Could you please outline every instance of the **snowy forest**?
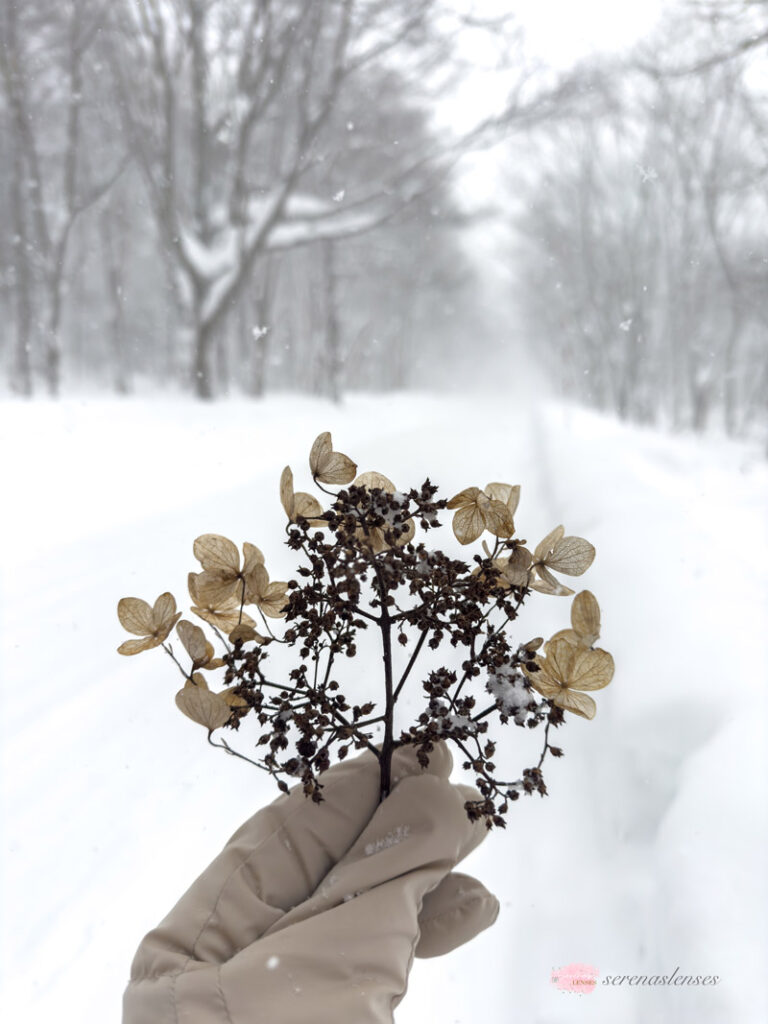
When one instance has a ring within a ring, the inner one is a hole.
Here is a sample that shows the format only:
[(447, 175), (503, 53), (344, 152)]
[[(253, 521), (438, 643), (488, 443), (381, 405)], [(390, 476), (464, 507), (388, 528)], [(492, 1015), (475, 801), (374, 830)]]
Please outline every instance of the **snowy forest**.
[[(768, 204), (767, 3), (689, 0), (671, 6), (655, 34), (626, 51), (552, 70), (530, 56), (514, 15), (486, 15), (444, 0), (303, 0), (63, 1), (5, 2), (0, 23), (0, 299), (3, 311), (0, 339), (5, 387), (21, 395), (64, 394), (83, 384), (124, 395), (164, 387), (208, 398), (289, 389), (337, 398), (350, 389), (387, 390), (422, 384), (472, 347), (473, 359), (534, 360), (560, 392), (633, 420), (702, 430), (713, 422), (741, 435), (765, 420), (768, 385), (768, 260), (764, 228)], [(451, 113), (479, 52), (494, 69), (500, 101), (461, 119)], [(474, 154), (490, 151), (499, 170), (495, 194), (476, 194), (462, 168)], [(490, 291), (472, 239), (493, 228), (502, 280)]]
[[(255, 812), (273, 810), (275, 780), (246, 762), (264, 750), (252, 720), (210, 733), (175, 701), (210, 670), (209, 704), (230, 669), (204, 646), (231, 633), (194, 588), (206, 536), (226, 540), (225, 606), (238, 583), (285, 595), (315, 579), (291, 539), (304, 508), (309, 528), (334, 521), (332, 490), (352, 472), (316, 474), (321, 463), (355, 464), (351, 492), (383, 480), (383, 523), (400, 524), (414, 580), (444, 572), (431, 610), (446, 621), (429, 641), (418, 620), (383, 649), (376, 625), (334, 671), (356, 714), (377, 716), (397, 678), (397, 731), (433, 721), (440, 678), (459, 678), (464, 719), (484, 724), (507, 653), (471, 671), (452, 631), (487, 618), (447, 601), (462, 578), (476, 595), (498, 571), (521, 600), (506, 626), (514, 656), (575, 643), (580, 663), (608, 651), (615, 669), (592, 703), (568, 674), (566, 695), (597, 711), (593, 720), (560, 703), (549, 733), (511, 717), (494, 724), (495, 762), (506, 787), (546, 752), (546, 793), (525, 790), (460, 866), (497, 899), (498, 919), (458, 947), (385, 971), (399, 1004), (329, 1018), (416, 1024), (764, 1024), (768, 1019), (768, 873), (768, 56), (767, 0), (0, 0), (0, 456), (4, 545), (0, 588), (0, 1019), (28, 1024), (117, 1022), (137, 948)], [(316, 991), (299, 973), (338, 945), (337, 914), (360, 915), (364, 928), (330, 966), (340, 993), (364, 1002), (396, 928), (387, 912), (360, 914), (366, 897), (394, 891), (365, 883), (327, 895), (337, 864), (331, 855), (308, 892), (270, 906), (259, 878), (249, 895), (276, 916), (324, 899), (309, 958), (284, 950), (269, 980), (287, 995), (226, 1016), (231, 1022), (319, 1020)], [(295, 676), (294, 648), (274, 645), (269, 620), (256, 619), (275, 693)], [(436, 522), (391, 506), (434, 491), (446, 501)], [(307, 878), (305, 848), (285, 832), (274, 860)], [(478, 788), (479, 768), (454, 745), (451, 783)], [(402, 854), (427, 817), (395, 829)], [(593, 976), (591, 989), (562, 988), (575, 967)], [(265, 952), (244, 900), (248, 951)], [(425, 904), (411, 895), (409, 928), (421, 928)], [(359, 575), (390, 563), (387, 540)], [(576, 580), (573, 552), (587, 548), (590, 565)], [(145, 608), (142, 638), (123, 613)], [(200, 669), (188, 679), (181, 642)], [(225, 735), (242, 757), (214, 749)], [(715, 982), (666, 985), (672, 975)]]

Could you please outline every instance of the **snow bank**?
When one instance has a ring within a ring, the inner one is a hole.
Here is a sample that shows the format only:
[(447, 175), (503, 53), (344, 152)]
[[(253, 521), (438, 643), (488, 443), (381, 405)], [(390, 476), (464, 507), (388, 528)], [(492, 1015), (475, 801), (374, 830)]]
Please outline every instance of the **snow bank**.
[[(121, 660), (114, 651), (123, 638), (114, 610), (118, 597), (182, 593), (194, 536), (211, 530), (260, 545), (274, 579), (290, 571), (290, 555), (280, 546), (279, 472), (287, 461), (304, 488), (308, 445), (323, 428), (366, 469), (382, 470), (404, 489), (430, 475), (446, 493), (496, 480), (523, 484), (517, 530), (534, 544), (557, 523), (595, 543), (599, 556), (583, 581), (602, 602), (604, 644), (616, 658), (616, 678), (598, 697), (595, 721), (571, 720), (557, 739), (567, 755), (548, 769), (549, 799), (520, 799), (505, 831), (495, 834), (462, 865), (499, 895), (503, 910), (495, 927), (449, 957), (416, 963), (397, 1024), (433, 1019), (464, 1024), (656, 1022), (756, 1024), (767, 1019), (761, 972), (768, 955), (765, 927), (766, 778), (765, 709), (768, 546), (764, 527), (768, 474), (757, 450), (742, 444), (667, 438), (555, 403), (522, 414), (496, 399), (443, 401), (425, 396), (352, 397), (341, 409), (290, 395), (257, 403), (235, 402), (205, 408), (184, 400), (0, 404), (0, 439), (9, 489), (3, 509), (7, 539), (2, 587), (3, 915), (5, 931), (3, 1005), (7, 1019), (43, 1024), (67, 1009), (83, 1024), (119, 1020), (121, 994), (137, 941), (159, 920), (245, 817), (275, 795), (269, 780), (204, 745), (201, 729), (180, 717), (172, 701), (176, 683), (161, 653)], [(552, 968), (588, 963), (605, 975), (690, 973), (719, 975), (718, 986), (680, 989), (600, 985), (583, 996), (557, 990), (550, 981)], [(538, 597), (520, 621), (520, 640), (565, 626), (569, 602)], [(511, 724), (498, 758), (519, 775), (518, 729)], [(361, 700), (376, 671), (376, 651), (360, 648)]]

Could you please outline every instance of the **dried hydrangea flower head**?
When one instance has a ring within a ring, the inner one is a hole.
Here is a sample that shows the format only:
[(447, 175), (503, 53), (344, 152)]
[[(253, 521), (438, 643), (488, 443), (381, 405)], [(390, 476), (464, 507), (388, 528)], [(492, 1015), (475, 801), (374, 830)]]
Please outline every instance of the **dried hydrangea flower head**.
[[(574, 594), (553, 575), (579, 576), (591, 565), (595, 552), (591, 544), (556, 527), (531, 552), (515, 530), (520, 487), (498, 482), (466, 488), (446, 501), (429, 480), (404, 492), (380, 472), (361, 472), (350, 457), (334, 449), (331, 434), (325, 431), (312, 443), (309, 470), (319, 496), (295, 489), (292, 469), (284, 468), (278, 492), (286, 517), (286, 544), (297, 560), (296, 576), (288, 582), (271, 581), (262, 551), (250, 542), (239, 547), (219, 534), (203, 534), (192, 545), (201, 570), (187, 575), (191, 609), (209, 631), (179, 616), (173, 595), (165, 593), (152, 606), (137, 598), (124, 598), (117, 607), (122, 626), (139, 638), (126, 641), (118, 650), (128, 655), (161, 645), (185, 679), (175, 703), (186, 716), (206, 729), (209, 743), (270, 772), (282, 790), (297, 779), (312, 800), (322, 801), (322, 772), (353, 750), (369, 749), (379, 760), (382, 800), (391, 791), (391, 756), (400, 745), (412, 744), (424, 766), (439, 739), (459, 749), (464, 767), (473, 771), (482, 799), (466, 802), (468, 816), (503, 827), (510, 803), (524, 793), (547, 793), (541, 767), (548, 753), (559, 758), (563, 751), (550, 743), (550, 732), (563, 724), (566, 712), (592, 719), (597, 705), (587, 692), (605, 687), (614, 675), (611, 655), (593, 646), (600, 634), (600, 611), (590, 591), (579, 592), (571, 606), (571, 627), (559, 631), (546, 643), (538, 637), (519, 644), (510, 636), (520, 608), (534, 590), (554, 597)], [(493, 760), (499, 740), (489, 734), (492, 725), (542, 729), (539, 757), (514, 780), (500, 780)], [(359, 669), (342, 688), (345, 664), (356, 656), (358, 635), (368, 629), (379, 634), (382, 655), (379, 697), (359, 693)], [(469, 563), (427, 543), (446, 509), (453, 512), (452, 530), (461, 548), (482, 541)], [(418, 713), (408, 726), (395, 731), (395, 711), (406, 688), (421, 695)], [(244, 722), (253, 726), (251, 757), (226, 741), (224, 730), (239, 731)], [(272, 679), (268, 660), (274, 644), (285, 646), (293, 667)], [(419, 659), (425, 648), (439, 653), (443, 666), (418, 672)], [(180, 647), (177, 653), (169, 639), (175, 625)]]

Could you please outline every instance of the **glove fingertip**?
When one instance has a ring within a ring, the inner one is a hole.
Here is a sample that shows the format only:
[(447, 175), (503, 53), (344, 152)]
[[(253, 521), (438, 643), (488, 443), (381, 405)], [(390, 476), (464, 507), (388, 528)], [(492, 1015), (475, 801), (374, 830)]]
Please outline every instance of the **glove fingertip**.
[(420, 958), (429, 958), (445, 954), (470, 940), (493, 924), (497, 919), (500, 907), (498, 900), (477, 879), (458, 873), (451, 873), (430, 893), (424, 898), (419, 919), (420, 935), (414, 954)]

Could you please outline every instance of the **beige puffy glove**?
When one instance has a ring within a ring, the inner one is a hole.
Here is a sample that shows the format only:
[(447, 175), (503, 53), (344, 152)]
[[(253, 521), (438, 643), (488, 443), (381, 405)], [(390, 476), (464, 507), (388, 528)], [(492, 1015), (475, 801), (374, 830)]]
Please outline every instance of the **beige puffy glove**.
[(413, 955), (428, 957), (448, 952), (495, 922), (499, 903), (477, 880), (451, 871), (488, 833), (483, 823), (470, 823), (462, 804), (479, 796), (472, 788), (450, 784), (451, 756), (443, 743), (432, 754), (428, 771), (420, 770), (411, 747), (398, 750), (393, 760), (394, 789), (378, 807), (379, 764), (369, 752), (333, 767), (323, 776), (325, 801), (318, 806), (305, 798), (299, 786), (254, 815), (237, 832), (160, 925), (144, 938), (135, 957), (124, 1001), (124, 1024), (392, 1024), (393, 1011), (404, 995)]

